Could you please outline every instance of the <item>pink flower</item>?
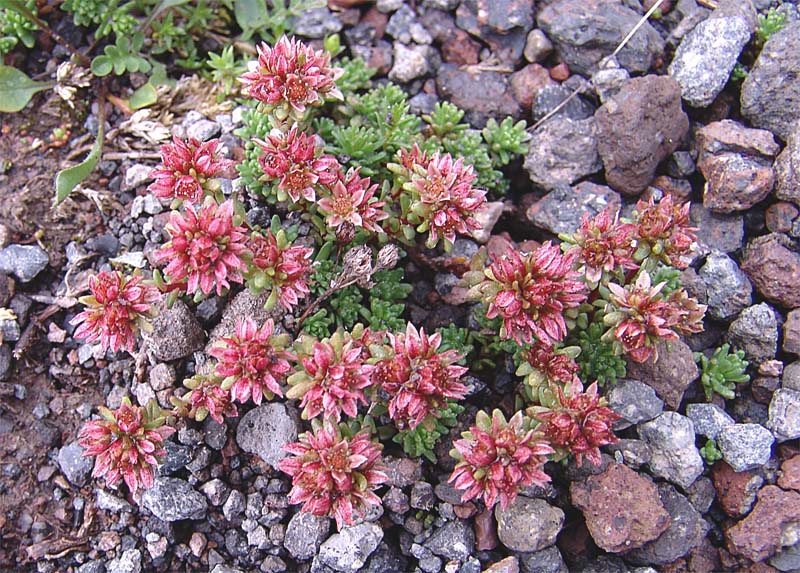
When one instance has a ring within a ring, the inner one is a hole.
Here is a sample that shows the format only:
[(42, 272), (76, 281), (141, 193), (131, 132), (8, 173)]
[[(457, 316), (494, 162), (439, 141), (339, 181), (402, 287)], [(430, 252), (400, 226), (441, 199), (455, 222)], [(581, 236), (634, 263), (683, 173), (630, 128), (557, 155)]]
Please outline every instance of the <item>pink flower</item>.
[(272, 308), (276, 299), (287, 310), (291, 312), (301, 299), (310, 293), (308, 285), (312, 269), (312, 259), (313, 249), (289, 243), (283, 230), (274, 235), (268, 230), (265, 235), (254, 232), (247, 245), (252, 255), (252, 264), (247, 268), (246, 277), (248, 286), (258, 294), (265, 289), (272, 289), (267, 304), (267, 308)]
[(380, 461), (381, 445), (370, 440), (368, 434), (360, 433), (349, 439), (341, 436), (337, 428), (327, 423), (314, 433), (307, 432), (301, 436), (300, 441), (284, 446), (285, 450), (294, 456), (280, 460), (279, 469), (292, 477), (292, 488), (289, 499), (292, 504), (303, 503), (301, 510), (319, 516), (331, 516), (335, 518), (338, 528), (354, 524), (354, 516), (365, 514), (369, 506), (381, 505), (380, 499), (372, 490), (389, 480)]
[(202, 201), (205, 192), (214, 186), (210, 180), (219, 176), (224, 176), (233, 170), (234, 164), (232, 160), (221, 158), (218, 149), (221, 141), (214, 139), (203, 143), (191, 137), (187, 142), (174, 136), (172, 144), (161, 145), (162, 168), (154, 170), (152, 175), (156, 180), (148, 188), (156, 197), (178, 199), (192, 203), (198, 203)]
[(504, 510), (513, 501), (521, 488), (533, 485), (543, 486), (551, 479), (542, 469), (547, 460), (547, 455), (555, 452), (543, 439), (541, 434), (528, 429), (521, 412), (517, 412), (507, 423), (500, 410), (494, 410), (491, 418), (482, 410), (476, 417), (476, 425), (454, 442), (455, 449), (450, 454), (459, 461), (448, 481), (453, 482), (457, 489), (464, 490), (462, 502), (482, 497), (488, 509), (499, 501)]
[(139, 330), (149, 328), (148, 318), (154, 315), (152, 304), (159, 300), (158, 290), (153, 286), (144, 284), (141, 276), (126, 277), (118, 271), (110, 272), (103, 271), (89, 279), (90, 296), (81, 297), (79, 301), (88, 308), (71, 319), (71, 323), (78, 326), (74, 335), (76, 339), (83, 339), (91, 343), (99, 340), (103, 350), (110, 349), (115, 352), (121, 349), (133, 352), (136, 345), (136, 336)]
[(668, 306), (667, 312), (669, 316), (668, 321), (672, 329), (678, 333), (686, 335), (704, 331), (703, 320), (708, 305), (699, 304), (697, 300), (689, 296), (682, 287), (671, 292), (666, 296), (665, 301)]
[(295, 204), (302, 198), (309, 202), (314, 202), (316, 198), (315, 188), (319, 185), (330, 185), (336, 180), (340, 165), (334, 156), (317, 153), (314, 137), (299, 131), (296, 124), (287, 133), (277, 128), (272, 130), (266, 141), (254, 140), (265, 153), (257, 159), (265, 174), (263, 179), (267, 181), (278, 180), (278, 189), (284, 191)]
[(334, 183), (329, 186), (331, 196), (322, 197), (317, 203), (320, 210), (326, 217), (326, 222), (329, 227), (336, 229), (345, 222), (377, 233), (384, 232), (376, 222), (390, 217), (382, 208), (385, 203), (374, 198), (374, 194), (378, 184), (370, 185), (370, 177), (359, 178), (359, 169), (350, 169), (344, 175), (340, 172)]
[(282, 36), (273, 48), (264, 43), (257, 47), (259, 56), (256, 70), (243, 74), (239, 80), (245, 85), (245, 91), (247, 95), (265, 104), (277, 112), (278, 119), (283, 119), (291, 115), (301, 119), (307, 106), (318, 106), (323, 104), (325, 99), (342, 99), (342, 94), (334, 83), (343, 73), (343, 69), (330, 67), (330, 54), (323, 51), (317, 51), (300, 41)]
[(600, 446), (616, 443), (619, 439), (613, 434), (612, 425), (622, 417), (605, 405), (606, 401), (598, 396), (597, 382), (593, 382), (584, 393), (581, 386), (573, 387), (576, 391), (567, 397), (559, 386), (555, 388), (558, 400), (552, 409), (535, 415), (544, 424), (539, 428), (553, 445), (574, 455), (579, 467), (584, 457), (596, 466), (601, 464)]
[(125, 398), (119, 409), (112, 411), (104, 407), (99, 408), (103, 420), (91, 420), (84, 425), (79, 434), (79, 443), (84, 449), (83, 457), (96, 456), (92, 477), (103, 477), (107, 485), (112, 485), (123, 479), (130, 489), (133, 496), (137, 499), (139, 488), (150, 488), (154, 482), (154, 469), (166, 454), (163, 445), (164, 440), (175, 430), (164, 425), (164, 418), (152, 400), (147, 409), (131, 405), (129, 398)]
[(653, 355), (657, 358), (656, 344), (660, 340), (675, 340), (679, 337), (670, 327), (674, 311), (663, 299), (660, 293), (665, 283), (652, 286), (649, 274), (642, 270), (634, 284), (624, 288), (614, 283), (609, 283), (610, 294), (604, 321), (607, 325), (613, 327), (613, 337), (622, 345), (622, 350), (636, 362), (644, 362)]
[(485, 272), (486, 279), (479, 287), (488, 303), (487, 318), (502, 317), (503, 323), (500, 333), (501, 338), (512, 338), (519, 344), (532, 343), (535, 337), (545, 345), (562, 340), (568, 334), (564, 311), (577, 307), (586, 299), (585, 285), (576, 279), (581, 275), (572, 269), (575, 254), (561, 254), (559, 247), (547, 242), (533, 252), (523, 257), (515, 250), (511, 249), (502, 258), (495, 260)]
[(687, 259), (691, 251), (692, 244), (696, 241), (696, 233), (697, 229), (689, 226), (689, 202), (682, 205), (675, 205), (671, 195), (665, 195), (657, 205), (651, 197), (649, 203), (640, 200), (637, 204), (636, 237), (639, 243), (639, 250), (645, 256), (653, 256), (667, 265), (682, 269), (686, 268), (688, 264)]
[(308, 338), (303, 341), (306, 346), (311, 346), (310, 352), (299, 351), (300, 370), (294, 373), (288, 381), (291, 387), (287, 394), (289, 399), (301, 399), (302, 415), (303, 419), (312, 419), (322, 414), (324, 418), (339, 422), (343, 413), (356, 418), (358, 403), (367, 404), (363, 390), (371, 385), (370, 375), (373, 367), (365, 363), (366, 357), (363, 346), (346, 333), (338, 330), (331, 338), (318, 341)]
[(635, 248), (633, 235), (636, 229), (635, 225), (619, 223), (616, 216), (612, 221), (609, 209), (604, 209), (594, 219), (590, 219), (588, 214), (584, 214), (579, 230), (570, 237), (566, 237), (567, 241), (574, 244), (567, 252), (576, 254), (576, 259), (580, 264), (579, 270), (584, 273), (589, 283), (599, 283), (604, 273), (611, 273), (617, 268), (628, 270), (639, 268), (637, 264), (633, 259)]
[[(418, 230), (429, 230), (429, 236), (425, 246), (433, 248), (441, 238), (451, 245), (455, 240), (456, 233), (466, 235), (473, 229), (479, 229), (480, 225), (475, 219), (476, 212), (485, 204), (485, 191), (473, 187), (476, 176), (471, 165), (463, 165), (463, 158), (454, 161), (450, 154), (439, 155), (435, 153), (424, 167), (424, 173), (419, 168), (412, 177), (413, 185), (419, 197), (422, 222)], [(424, 153), (420, 158), (424, 160)]]
[(169, 261), (165, 271), (170, 283), (175, 284), (186, 280), (186, 294), (195, 294), (199, 288), (206, 296), (216, 287), (216, 293), (221, 296), (224, 290), (230, 288), (230, 281), (241, 283), (243, 279), (241, 272), (246, 267), (241, 257), (245, 247), (246, 236), (244, 227), (233, 225), (233, 202), (229, 200), (218, 206), (209, 197), (197, 213), (192, 209), (187, 209), (183, 216), (177, 211), (173, 211), (169, 223), (165, 226), (172, 240), (154, 254), (157, 262)]
[(439, 333), (428, 336), (423, 329), (418, 330), (409, 322), (405, 333), (389, 334), (393, 355), (377, 363), (373, 371), (373, 382), (381, 387), (390, 397), (388, 404), (388, 414), (400, 430), (414, 429), (429, 417), (438, 417), (440, 412), (448, 407), (448, 400), (460, 400), (467, 394), (467, 388), (460, 380), (468, 369), (454, 364), (462, 357), (455, 349), (437, 353), (442, 338)]
[(579, 383), (578, 372), (580, 368), (574, 358), (562, 352), (557, 352), (552, 345), (545, 344), (539, 341), (535, 341), (530, 348), (523, 351), (522, 356), (531, 369), (539, 373), (543, 381), (566, 385), (571, 385)]
[(183, 385), (190, 390), (180, 399), (172, 396), (171, 401), (175, 407), (175, 415), (194, 419), (200, 423), (209, 415), (220, 424), (224, 424), (224, 416), (238, 416), (238, 411), (235, 405), (231, 401), (230, 392), (220, 387), (220, 380), (213, 376), (198, 374), (184, 381)]
[(273, 335), (274, 326), (273, 319), (268, 319), (259, 330), (254, 322), (250, 317), (236, 322), (236, 332), (234, 336), (222, 338), (219, 345), (211, 349), (210, 354), (219, 360), (215, 370), (216, 375), (223, 378), (222, 388), (231, 392), (232, 399), (241, 403), (247, 402), (251, 396), (255, 404), (260, 405), (263, 397), (271, 400), (275, 395), (283, 396), (279, 383), (284, 380), (291, 367), (288, 360), (294, 360), (295, 356), (284, 349), (288, 339), (288, 335)]

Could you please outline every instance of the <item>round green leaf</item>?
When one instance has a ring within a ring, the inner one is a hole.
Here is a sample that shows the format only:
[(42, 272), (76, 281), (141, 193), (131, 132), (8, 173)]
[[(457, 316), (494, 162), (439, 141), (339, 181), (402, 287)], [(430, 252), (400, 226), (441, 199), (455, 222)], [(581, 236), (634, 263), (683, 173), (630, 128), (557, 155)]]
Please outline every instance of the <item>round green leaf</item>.
[(99, 77), (105, 76), (111, 73), (113, 66), (112, 60), (109, 56), (105, 55), (101, 55), (94, 58), (91, 64), (91, 70), (93, 74)]
[(53, 87), (53, 82), (38, 82), (31, 79), (24, 73), (13, 67), (0, 64), (0, 112), (17, 112), (24, 108), (34, 95), (38, 92)]

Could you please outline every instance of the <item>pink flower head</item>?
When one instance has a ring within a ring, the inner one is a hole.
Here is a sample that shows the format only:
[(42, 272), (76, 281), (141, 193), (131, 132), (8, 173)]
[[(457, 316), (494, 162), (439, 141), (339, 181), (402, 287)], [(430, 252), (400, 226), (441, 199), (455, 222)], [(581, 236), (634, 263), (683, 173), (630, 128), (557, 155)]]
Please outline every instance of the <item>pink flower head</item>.
[(651, 197), (650, 202), (638, 201), (637, 206), (636, 237), (640, 243), (639, 248), (645, 250), (647, 256), (652, 255), (666, 264), (681, 269), (687, 268), (687, 257), (690, 253), (692, 245), (696, 240), (696, 228), (689, 226), (689, 202), (682, 205), (675, 205), (671, 195), (665, 195), (657, 205)]
[(231, 400), (230, 391), (223, 389), (218, 378), (208, 375), (198, 374), (184, 381), (184, 386), (190, 390), (180, 399), (174, 397), (170, 398), (175, 408), (176, 415), (194, 419), (201, 422), (209, 415), (220, 424), (224, 424), (224, 416), (238, 416), (238, 410)]
[(209, 197), (197, 213), (194, 209), (187, 209), (183, 215), (177, 211), (173, 211), (169, 222), (165, 227), (173, 239), (154, 254), (157, 262), (169, 261), (164, 272), (169, 278), (170, 283), (175, 284), (186, 280), (186, 294), (195, 294), (199, 288), (206, 296), (216, 287), (216, 293), (221, 296), (224, 290), (230, 288), (230, 281), (242, 283), (243, 279), (241, 272), (246, 267), (241, 257), (245, 247), (246, 236), (244, 227), (233, 225), (233, 202), (229, 200), (218, 206)]
[(331, 195), (321, 198), (318, 202), (319, 209), (326, 217), (326, 222), (329, 227), (336, 229), (346, 221), (356, 227), (360, 227), (376, 233), (384, 232), (376, 222), (388, 218), (389, 214), (382, 210), (385, 203), (374, 198), (374, 194), (377, 188), (377, 184), (370, 185), (370, 177), (359, 178), (359, 169), (350, 168), (345, 175), (340, 172), (334, 183), (329, 186)]
[(552, 410), (535, 414), (544, 424), (539, 428), (553, 445), (574, 455), (579, 467), (584, 457), (596, 466), (601, 464), (600, 446), (616, 443), (619, 439), (613, 434), (612, 425), (622, 417), (606, 406), (606, 402), (598, 396), (597, 382), (593, 382), (584, 393), (580, 385), (572, 388), (577, 391), (567, 397), (560, 387), (556, 387), (558, 400)]
[(523, 358), (531, 368), (540, 374), (543, 381), (569, 386), (580, 383), (578, 376), (579, 366), (573, 357), (563, 352), (556, 352), (554, 346), (536, 341), (529, 348), (523, 351)]
[(653, 355), (657, 358), (656, 344), (660, 340), (675, 340), (679, 337), (670, 327), (674, 311), (663, 299), (661, 291), (665, 283), (652, 286), (649, 274), (642, 270), (634, 284), (624, 288), (614, 283), (609, 283), (610, 296), (604, 319), (606, 324), (613, 327), (613, 336), (621, 345), (624, 352), (636, 362), (644, 362)]
[(428, 336), (423, 329), (418, 330), (409, 322), (405, 333), (389, 334), (393, 355), (377, 363), (373, 371), (373, 381), (389, 395), (388, 414), (400, 430), (414, 429), (429, 417), (438, 417), (440, 412), (448, 407), (448, 400), (461, 400), (469, 390), (460, 380), (468, 369), (454, 364), (462, 357), (455, 349), (437, 353), (442, 338), (439, 333)]
[(210, 354), (219, 360), (215, 370), (216, 375), (223, 378), (222, 388), (231, 392), (232, 399), (241, 403), (247, 402), (251, 396), (255, 404), (260, 405), (263, 397), (271, 400), (275, 395), (283, 396), (279, 383), (284, 380), (291, 367), (288, 360), (295, 360), (294, 355), (284, 349), (288, 339), (288, 335), (273, 335), (274, 324), (272, 319), (268, 319), (259, 330), (252, 319), (237, 320), (235, 336), (222, 338), (219, 345), (211, 349)]
[(200, 203), (206, 191), (213, 186), (211, 180), (219, 176), (226, 176), (234, 167), (234, 161), (220, 157), (219, 150), (220, 140), (214, 139), (203, 143), (191, 137), (187, 142), (174, 136), (172, 144), (161, 145), (162, 168), (154, 170), (152, 175), (156, 180), (148, 188), (156, 197), (177, 199), (193, 203)]
[(513, 501), (521, 488), (533, 485), (543, 486), (551, 479), (542, 469), (547, 460), (547, 455), (555, 452), (543, 439), (541, 434), (528, 429), (521, 412), (517, 412), (507, 423), (500, 410), (494, 410), (491, 418), (483, 411), (478, 413), (475, 425), (462, 435), (462, 439), (456, 440), (451, 455), (459, 461), (448, 481), (453, 482), (457, 489), (464, 490), (462, 502), (482, 497), (488, 509), (499, 501), (504, 510)]
[(248, 248), (252, 255), (252, 263), (247, 270), (246, 277), (248, 286), (257, 293), (265, 289), (272, 289), (267, 304), (269, 309), (276, 300), (287, 310), (291, 312), (301, 299), (310, 293), (308, 285), (311, 273), (313, 249), (289, 243), (282, 229), (274, 236), (270, 230), (265, 234), (253, 233), (248, 243)]
[(301, 510), (319, 516), (333, 516), (340, 530), (344, 525), (353, 525), (355, 516), (365, 514), (369, 506), (381, 505), (380, 499), (372, 490), (388, 480), (381, 459), (381, 445), (372, 441), (367, 433), (360, 433), (349, 439), (342, 436), (336, 427), (326, 423), (314, 433), (308, 432), (302, 435), (299, 441), (284, 446), (285, 450), (294, 456), (280, 460), (279, 469), (292, 477), (292, 489), (289, 496), (290, 504), (303, 503)]
[(365, 363), (367, 357), (361, 344), (346, 333), (338, 330), (331, 338), (318, 341), (309, 337), (303, 340), (303, 348), (299, 351), (300, 369), (291, 376), (288, 381), (291, 387), (287, 394), (289, 399), (301, 399), (302, 415), (303, 419), (312, 419), (322, 414), (324, 419), (339, 422), (343, 413), (356, 418), (358, 403), (367, 404), (363, 390), (371, 385), (370, 375), (373, 367)]
[(339, 163), (335, 157), (317, 152), (314, 136), (305, 134), (295, 125), (287, 132), (276, 128), (268, 135), (266, 141), (254, 140), (265, 152), (257, 159), (264, 172), (263, 180), (269, 181), (278, 180), (278, 189), (286, 193), (295, 204), (302, 198), (309, 202), (314, 202), (316, 198), (315, 188), (319, 185), (330, 185), (336, 180), (339, 169)]
[(276, 113), (280, 120), (291, 115), (299, 119), (303, 116), (307, 106), (318, 106), (323, 104), (325, 99), (342, 99), (342, 95), (334, 82), (343, 74), (343, 69), (330, 67), (330, 54), (323, 51), (317, 51), (298, 40), (282, 36), (273, 48), (264, 43), (257, 47), (259, 56), (256, 69), (242, 75), (240, 80), (245, 86), (246, 94), (263, 103)]
[(125, 397), (119, 409), (111, 411), (104, 407), (99, 408), (103, 419), (88, 421), (79, 432), (78, 441), (84, 450), (83, 457), (96, 456), (92, 477), (103, 477), (107, 485), (112, 485), (123, 479), (130, 489), (133, 496), (137, 499), (139, 488), (150, 488), (154, 482), (154, 469), (166, 454), (163, 445), (164, 440), (175, 430), (164, 425), (164, 418), (152, 400), (147, 408), (132, 406), (129, 399)]
[(548, 242), (524, 257), (511, 248), (502, 258), (495, 260), (485, 272), (486, 278), (481, 288), (488, 296), (487, 318), (499, 316), (504, 320), (499, 335), (503, 338), (512, 338), (519, 344), (526, 343), (531, 344), (535, 337), (545, 345), (562, 340), (568, 334), (564, 312), (581, 304), (587, 297), (585, 285), (577, 279), (581, 274), (572, 269), (575, 254), (561, 254), (559, 247)]
[(703, 324), (703, 320), (708, 305), (699, 304), (697, 300), (689, 296), (682, 287), (671, 292), (666, 296), (665, 301), (668, 306), (668, 321), (672, 328), (678, 333), (686, 335), (702, 332), (704, 329)]
[(442, 238), (451, 245), (455, 240), (456, 233), (466, 235), (473, 229), (479, 229), (480, 225), (475, 219), (476, 212), (484, 205), (486, 191), (474, 188), (473, 184), (476, 178), (472, 166), (463, 164), (463, 159), (453, 160), (450, 154), (439, 155), (435, 153), (427, 163), (423, 174), (418, 170), (412, 178), (413, 185), (421, 203), (422, 223), (418, 230), (429, 230), (429, 237), (425, 245), (432, 249)]
[(619, 222), (616, 215), (612, 221), (609, 209), (605, 209), (591, 220), (588, 214), (584, 214), (578, 231), (566, 240), (575, 244), (567, 252), (576, 254), (576, 259), (580, 265), (579, 270), (584, 273), (588, 282), (596, 284), (600, 281), (604, 273), (611, 273), (617, 268), (628, 270), (639, 268), (633, 257), (635, 246), (633, 237), (636, 227), (632, 224), (624, 224)]
[(103, 351), (109, 348), (115, 352), (121, 349), (133, 352), (136, 344), (136, 336), (139, 330), (149, 328), (148, 318), (154, 315), (152, 305), (160, 298), (157, 288), (151, 285), (144, 284), (141, 276), (126, 277), (118, 271), (109, 272), (103, 271), (89, 279), (90, 296), (81, 297), (80, 300), (87, 308), (72, 319), (71, 323), (78, 326), (74, 334), (75, 338), (84, 339), (89, 343), (99, 341)]

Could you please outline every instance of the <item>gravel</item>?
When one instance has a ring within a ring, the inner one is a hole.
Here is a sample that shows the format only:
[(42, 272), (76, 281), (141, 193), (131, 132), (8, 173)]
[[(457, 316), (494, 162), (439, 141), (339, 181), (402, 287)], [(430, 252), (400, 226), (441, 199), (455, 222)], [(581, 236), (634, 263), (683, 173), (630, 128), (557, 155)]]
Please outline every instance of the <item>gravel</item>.
[(22, 283), (28, 283), (38, 276), (49, 264), (49, 258), (46, 252), (37, 245), (26, 245), (12, 244), (0, 250), (0, 272), (12, 274), (18, 278)]
[(142, 493), (142, 504), (157, 517), (163, 521), (171, 522), (189, 519), (197, 520), (205, 518), (208, 506), (207, 498), (198, 492), (186, 481), (176, 478), (158, 477), (155, 481), (154, 486)]
[(279, 462), (286, 457), (287, 453), (283, 449), (284, 445), (297, 440), (299, 425), (299, 417), (294, 407), (283, 403), (268, 403), (251, 410), (240, 421), (237, 429), (236, 440), (239, 446), (246, 452), (256, 454), (263, 460), (276, 469)]

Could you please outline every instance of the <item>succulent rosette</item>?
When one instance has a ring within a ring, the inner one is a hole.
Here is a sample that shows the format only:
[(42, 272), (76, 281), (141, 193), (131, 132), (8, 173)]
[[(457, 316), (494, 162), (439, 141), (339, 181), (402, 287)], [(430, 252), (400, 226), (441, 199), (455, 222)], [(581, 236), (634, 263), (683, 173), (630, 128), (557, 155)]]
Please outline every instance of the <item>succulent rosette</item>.
[(696, 228), (690, 226), (689, 212), (690, 206), (689, 201), (680, 206), (675, 204), (671, 195), (666, 194), (657, 204), (652, 197), (649, 202), (639, 201), (636, 208), (635, 237), (637, 241), (637, 249), (634, 255), (637, 261), (648, 259), (653, 261), (648, 270), (654, 270), (654, 265), (658, 262), (681, 269), (687, 268), (693, 245), (696, 241)]
[(326, 223), (330, 228), (337, 230), (344, 224), (348, 223), (357, 229), (361, 228), (376, 233), (383, 233), (383, 229), (376, 223), (389, 217), (389, 214), (382, 209), (385, 203), (377, 200), (374, 196), (378, 184), (371, 184), (370, 177), (360, 178), (358, 169), (350, 169), (345, 173), (339, 173), (333, 183), (329, 185), (328, 194), (320, 198), (317, 204), (321, 214), (325, 216)]
[(278, 301), (290, 313), (310, 292), (308, 284), (311, 278), (313, 249), (293, 244), (288, 240), (285, 231), (281, 230), (274, 234), (268, 230), (264, 233), (253, 232), (247, 244), (250, 255), (250, 262), (244, 276), (248, 287), (256, 294), (269, 290), (270, 294), (265, 304), (265, 308), (272, 309)]
[(221, 379), (213, 375), (197, 374), (183, 381), (183, 385), (189, 390), (181, 398), (171, 397), (171, 402), (175, 409), (175, 414), (179, 416), (193, 419), (200, 422), (204, 421), (209, 415), (219, 424), (223, 424), (226, 416), (237, 417), (239, 412), (231, 399), (231, 392), (221, 387)]
[(618, 269), (625, 270), (638, 269), (638, 264), (633, 258), (636, 245), (634, 239), (636, 226), (629, 223), (620, 223), (617, 216), (612, 219), (609, 209), (605, 209), (591, 219), (587, 212), (583, 215), (580, 227), (574, 234), (560, 236), (568, 248), (566, 252), (575, 255), (579, 272), (583, 273), (589, 285), (595, 285)]

